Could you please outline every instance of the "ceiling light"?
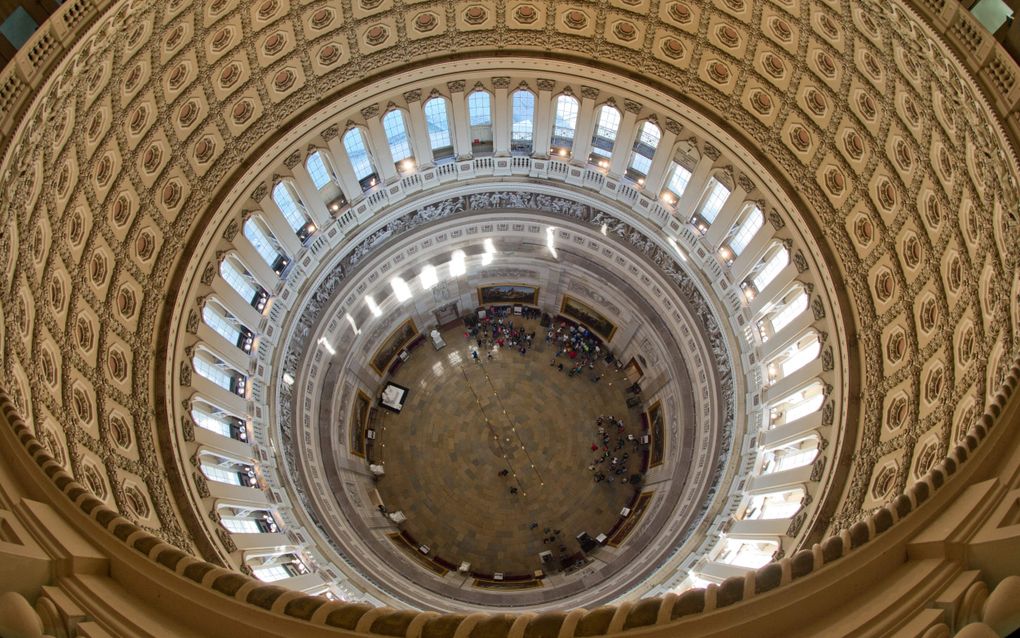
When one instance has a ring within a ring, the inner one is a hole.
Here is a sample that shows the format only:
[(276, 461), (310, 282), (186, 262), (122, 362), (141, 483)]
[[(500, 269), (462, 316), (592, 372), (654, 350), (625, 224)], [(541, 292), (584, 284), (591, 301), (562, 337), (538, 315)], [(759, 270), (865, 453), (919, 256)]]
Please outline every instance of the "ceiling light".
[(555, 248), (555, 237), (554, 235), (555, 227), (548, 227), (546, 232), (547, 236), (547, 247), (550, 252), (554, 258), (558, 258), (557, 252)]
[(466, 272), (465, 253), (461, 250), (456, 250), (452, 255), (449, 264), (450, 277), (456, 277), (462, 275)]
[(438, 283), (438, 275), (435, 267), (430, 264), (426, 264), (422, 270), (419, 277), (422, 288), (426, 290), (430, 289)]
[(371, 295), (366, 295), (365, 300), (366, 303), (373, 316), (378, 317), (382, 316), (382, 311), (374, 299)]
[(356, 335), (361, 333), (360, 329), (357, 326), (353, 317), (348, 313), (346, 313), (346, 319), (349, 323), (354, 331)]
[(319, 339), (318, 343), (332, 356), (336, 355), (336, 351), (326, 338), (324, 337)]
[(396, 298), (399, 302), (403, 302), (411, 298), (412, 294), (408, 285), (401, 277), (393, 277), (390, 281), (390, 283)]

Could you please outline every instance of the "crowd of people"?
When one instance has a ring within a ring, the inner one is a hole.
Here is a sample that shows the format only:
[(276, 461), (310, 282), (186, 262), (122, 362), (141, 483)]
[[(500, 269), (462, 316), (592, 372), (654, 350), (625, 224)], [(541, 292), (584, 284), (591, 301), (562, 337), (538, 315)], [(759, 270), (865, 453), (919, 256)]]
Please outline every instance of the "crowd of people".
[[(513, 315), (513, 306), (493, 306), (486, 309), (484, 318), (480, 319), (471, 326), (465, 336), (475, 339), (477, 350), (472, 350), (472, 355), (475, 360), (479, 359), (478, 351), (489, 350), (488, 359), (492, 358), (491, 349), (495, 347), (513, 349), (518, 351), (523, 357), (532, 346), (536, 335), (535, 331), (526, 331), (523, 319), (537, 319), (540, 315), (540, 310), (528, 307), (522, 307), (522, 313), (518, 315)], [(515, 326), (515, 316), (520, 317)]]
[(627, 434), (622, 420), (611, 415), (597, 417), (595, 425), (597, 436), (596, 441), (592, 443), (591, 449), (596, 455), (588, 468), (593, 474), (593, 482), (610, 484), (618, 481), (624, 484), (638, 480), (640, 475), (629, 474), (629, 461), (632, 454), (626, 450), (628, 443), (637, 458), (641, 445), (640, 440), (633, 434)]

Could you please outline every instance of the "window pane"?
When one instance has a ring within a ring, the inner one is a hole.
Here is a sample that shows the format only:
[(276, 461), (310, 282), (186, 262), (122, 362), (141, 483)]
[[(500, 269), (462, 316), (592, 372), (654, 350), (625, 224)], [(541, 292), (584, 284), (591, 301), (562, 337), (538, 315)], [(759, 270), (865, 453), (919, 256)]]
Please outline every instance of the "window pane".
[(241, 478), (237, 472), (206, 464), (202, 464), (201, 468), (206, 477), (210, 480), (218, 482), (236, 485), (242, 485)]
[(661, 135), (659, 128), (650, 122), (646, 121), (642, 126), (637, 139), (635, 142), (629, 168), (642, 176), (647, 174), (651, 166), (652, 160)]
[(770, 283), (774, 280), (777, 275), (789, 264), (789, 254), (785, 247), (781, 247), (770, 257), (768, 261), (758, 274), (754, 277), (753, 282), (755, 288), (760, 292)]
[(431, 148), (433, 150), (453, 146), (450, 132), (446, 102), (444, 98), (436, 97), (427, 101), (423, 107)]
[(399, 162), (412, 156), (408, 137), (402, 114), (399, 110), (392, 110), (384, 116), (382, 122), (393, 161)]
[(256, 521), (250, 519), (234, 518), (221, 518), (221, 524), (229, 531), (235, 533), (262, 533)]
[(288, 578), (292, 575), (282, 566), (278, 565), (272, 565), (274, 566), (257, 567), (253, 568), (252, 572), (255, 577), (265, 582), (273, 582)]
[(740, 225), (733, 237), (730, 243), (730, 248), (735, 255), (740, 255), (757, 232), (761, 229), (764, 220), (761, 211), (756, 206)]
[(301, 229), (307, 224), (307, 220), (302, 213), (294, 196), (288, 187), (283, 183), (279, 183), (274, 187), (273, 194), (273, 199), (283, 214), (290, 227), (296, 232)]
[(650, 147), (653, 151), (657, 146), (661, 136), (660, 128), (650, 122), (645, 122), (642, 126), (638, 141), (640, 145)]
[(245, 223), (243, 229), (244, 236), (246, 237), (266, 263), (271, 267), (275, 266), (276, 261), (281, 255), (268, 235), (253, 218), (249, 218)]
[(616, 108), (609, 106), (604, 106), (600, 108), (595, 131), (592, 142), (592, 153), (607, 158), (611, 156), (618, 130), (621, 118), (621, 114)]
[(710, 189), (709, 194), (705, 201), (699, 214), (709, 224), (713, 223), (730, 194), (730, 190), (720, 182), (713, 178), (710, 181)]
[(214, 309), (212, 305), (207, 303), (203, 308), (203, 319), (206, 324), (232, 344), (237, 344), (241, 334), (239, 330), (233, 325), (216, 309)]
[(319, 152), (314, 152), (309, 157), (306, 163), (306, 167), (314, 184), (317, 189), (321, 189), (331, 181), (330, 175)]
[(682, 166), (674, 162), (670, 178), (667, 184), (667, 189), (673, 193), (678, 198), (682, 196), (692, 175), (692, 173)]
[(201, 356), (194, 356), (193, 361), (195, 372), (229, 392), (233, 392), (232, 386), (232, 377), (222, 368)]
[(490, 97), (488, 93), (484, 91), (475, 91), (468, 96), (468, 103), (469, 121), (471, 126), (483, 126), (491, 124), (490, 101)]
[(240, 270), (231, 259), (224, 259), (221, 263), (220, 272), (223, 279), (244, 299), (250, 303), (254, 300), (258, 292), (245, 275)]
[(218, 418), (199, 410), (192, 410), (191, 414), (196, 424), (205, 429), (222, 435), (231, 439), (232, 437), (230, 424)]
[(356, 179), (361, 180), (374, 173), (371, 161), (360, 130), (355, 128), (349, 131), (343, 138), (343, 143), (354, 171)]
[(520, 143), (531, 143), (533, 138), (535, 103), (535, 96), (529, 91), (521, 89), (514, 92), (512, 96), (512, 141)]
[(634, 154), (631, 161), (630, 168), (642, 175), (647, 175), (652, 163), (651, 159), (639, 154), (635, 153)]
[(557, 98), (553, 130), (553, 139), (552, 141), (554, 146), (571, 146), (574, 137), (579, 107), (579, 104), (576, 98), (566, 95), (562, 95)]
[(799, 295), (789, 302), (772, 320), (773, 331), (778, 332), (792, 321), (807, 308), (808, 302), (808, 297), (806, 293), (801, 291)]

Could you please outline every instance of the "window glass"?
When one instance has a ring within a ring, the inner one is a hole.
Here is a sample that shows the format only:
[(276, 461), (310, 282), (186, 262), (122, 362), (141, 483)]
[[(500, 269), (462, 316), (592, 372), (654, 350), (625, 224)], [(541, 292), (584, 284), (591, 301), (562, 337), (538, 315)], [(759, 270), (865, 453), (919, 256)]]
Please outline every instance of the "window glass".
[(513, 143), (532, 143), (534, 126), (535, 96), (529, 90), (519, 89), (512, 94), (512, 129), (511, 134)]
[(398, 110), (392, 110), (383, 117), (382, 122), (393, 161), (396, 163), (406, 159), (412, 157), (410, 145), (402, 113)]
[(468, 103), (469, 121), (471, 126), (486, 126), (491, 124), (490, 95), (484, 91), (474, 91), (468, 97)]
[(699, 212), (700, 216), (709, 224), (713, 223), (718, 215), (730, 194), (730, 190), (715, 178), (711, 178), (709, 185), (709, 193)]
[(452, 146), (452, 142), (446, 100), (441, 97), (436, 97), (425, 102), (423, 109), (431, 147), (433, 151)]
[(289, 226), (296, 232), (303, 228), (307, 224), (307, 220), (301, 211), (294, 195), (286, 184), (282, 182), (276, 185), (273, 190), (273, 199), (283, 214)]
[(374, 170), (360, 129), (353, 128), (344, 135), (343, 142), (344, 146), (354, 171), (356, 179), (361, 180), (373, 174)]
[(739, 256), (757, 232), (762, 228), (764, 220), (762, 213), (756, 206), (742, 222), (736, 230), (729, 244), (730, 248), (735, 255)]
[(557, 98), (555, 112), (552, 143), (554, 147), (571, 147), (574, 136), (579, 107), (577, 99), (571, 96), (562, 95)]
[(321, 189), (331, 181), (331, 177), (319, 152), (315, 151), (309, 156), (306, 162), (306, 167), (316, 189)]

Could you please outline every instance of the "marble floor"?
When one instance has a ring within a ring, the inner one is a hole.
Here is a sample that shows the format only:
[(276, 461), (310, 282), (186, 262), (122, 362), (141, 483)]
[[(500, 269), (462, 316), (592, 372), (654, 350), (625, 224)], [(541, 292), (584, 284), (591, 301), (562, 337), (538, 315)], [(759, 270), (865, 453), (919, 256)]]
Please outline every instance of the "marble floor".
[[(400, 510), (408, 517), (401, 528), (453, 566), (467, 560), (475, 573), (528, 573), (541, 567), (539, 553), (549, 549), (558, 558), (562, 546), (567, 556), (580, 550), (575, 535), (608, 533), (635, 494), (635, 487), (620, 480), (640, 470), (642, 454), (631, 441), (619, 450), (616, 427), (609, 428), (611, 457), (629, 453), (627, 474), (611, 475), (608, 461), (595, 467), (616, 480), (596, 483), (590, 466), (603, 452), (595, 418), (612, 414), (626, 423), (623, 435), (641, 433), (640, 413), (626, 408), (626, 378), (615, 367), (600, 361), (574, 378), (551, 364), (557, 347), (544, 341), (545, 331), (536, 321), (524, 321), (528, 330), (536, 331), (535, 346), (524, 355), (513, 349), (481, 349), (478, 362), (471, 357), (477, 347), (475, 339), (466, 337), (463, 325), (442, 332), (448, 346), (436, 352), (428, 340), (413, 351), (392, 380), (411, 389), (402, 413), (383, 412), (374, 455), (386, 468), (377, 485), (387, 509)], [(561, 533), (553, 543), (543, 542), (557, 530)]]

